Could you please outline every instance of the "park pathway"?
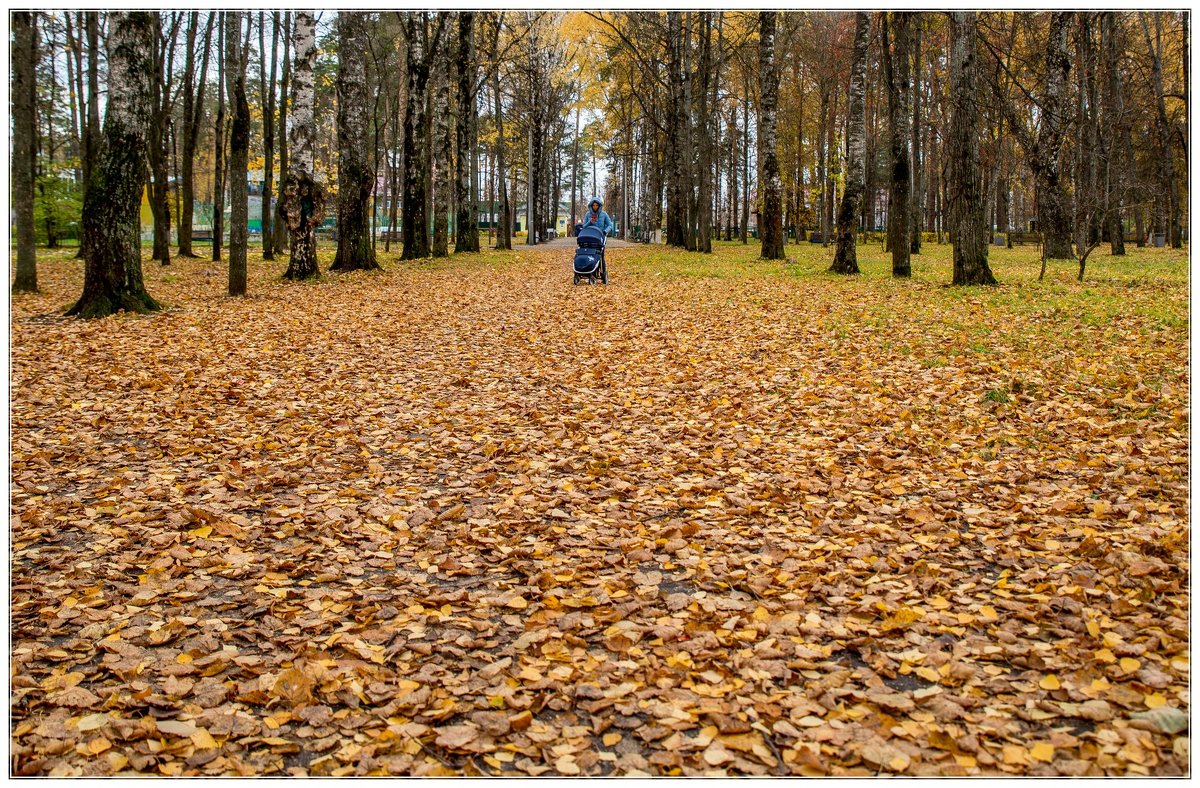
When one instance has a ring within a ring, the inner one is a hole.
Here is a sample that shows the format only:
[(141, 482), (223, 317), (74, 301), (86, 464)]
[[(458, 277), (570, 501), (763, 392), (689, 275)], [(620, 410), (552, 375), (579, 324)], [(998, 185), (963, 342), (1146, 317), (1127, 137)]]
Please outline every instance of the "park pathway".
[[(1186, 544), (1168, 524), (1187, 519), (1187, 346), (1138, 318), (1107, 334), (1065, 325), (1052, 353), (1011, 339), (1040, 329), (1042, 311), (975, 304), (944, 320), (945, 288), (926, 282), (759, 275), (763, 264), (707, 269), (614, 242), (609, 287), (572, 287), (568, 238), (533, 250), (388, 267), (297, 286), (278, 282), (283, 264), (251, 263), (250, 299), (225, 298), (223, 268), (201, 259), (145, 267), (148, 290), (172, 308), (164, 314), (86, 322), (57, 317), (82, 284), (79, 263), (65, 258), (38, 264), (44, 294), (14, 300), (12, 323), (12, 767), (17, 774), (994, 775), (1177, 773), (1188, 768), (1186, 739), (1167, 734), (1188, 706)], [(1133, 360), (1165, 389), (1156, 405), (1092, 402), (1101, 386)], [(1115, 422), (1124, 407), (1139, 409), (1137, 435)], [(993, 336), (963, 332), (996, 319), (1007, 329)], [(980, 336), (1005, 355), (967, 349)], [(1153, 298), (1146, 287), (1121, 297)]]

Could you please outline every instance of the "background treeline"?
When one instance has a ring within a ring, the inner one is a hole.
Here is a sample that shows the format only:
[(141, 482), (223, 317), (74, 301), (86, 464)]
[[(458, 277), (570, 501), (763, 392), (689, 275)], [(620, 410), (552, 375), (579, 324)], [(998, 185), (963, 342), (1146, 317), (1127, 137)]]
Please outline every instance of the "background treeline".
[[(316, 275), (315, 234), (328, 230), (338, 237), (337, 269), (371, 267), (397, 244), (404, 260), (511, 244), (514, 229), (536, 244), (580, 214), (585, 199), (599, 192), (623, 236), (709, 252), (714, 240), (761, 240), (766, 257), (781, 257), (784, 240), (839, 244), (836, 270), (853, 271), (844, 248), (872, 232), (892, 250), (895, 274), (905, 276), (922, 242), (952, 240), (956, 206), (971, 205), (962, 218), (985, 243), (1041, 240), (1047, 257), (1080, 260), (1101, 242), (1120, 255), (1125, 242), (1182, 244), (1186, 233), (1189, 18), (1186, 11), (924, 13), (782, 12), (340, 12), (137, 12), (42, 11), (11, 14), (13, 169), (19, 289), (36, 287), (31, 245), (80, 241), (80, 255), (90, 261), (104, 253), (88, 239), (87, 185), (114, 191), (121, 173), (146, 179), (126, 189), (149, 214), (154, 259), (201, 253), (244, 266), (246, 244), (260, 244), (265, 258), (289, 254), (289, 278)], [(127, 147), (142, 160), (114, 169), (116, 147)], [(130, 95), (142, 103), (111, 123)], [(126, 245), (140, 228), (124, 227)]]

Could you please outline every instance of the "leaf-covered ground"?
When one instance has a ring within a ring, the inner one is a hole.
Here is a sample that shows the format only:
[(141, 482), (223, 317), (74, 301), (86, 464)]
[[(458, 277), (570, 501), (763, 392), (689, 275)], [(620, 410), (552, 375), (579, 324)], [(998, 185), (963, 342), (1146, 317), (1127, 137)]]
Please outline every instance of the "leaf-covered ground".
[(39, 261), (43, 295), (14, 299), (11, 326), (12, 768), (16, 774), (712, 774), (1169, 775), (1189, 772), (1187, 255), (1162, 249), (1094, 259), (1084, 285), (1061, 262), (1038, 284), (1036, 249), (993, 250), (999, 289), (949, 289), (948, 248), (929, 244), (910, 282), (893, 282), (876, 244), (863, 252), (866, 274), (850, 281), (822, 274), (828, 249), (789, 246), (794, 264), (755, 262), (755, 249), (729, 243), (712, 258), (645, 248), (612, 251), (610, 287), (571, 287), (569, 250), (520, 251), (287, 285), (277, 282), (286, 262), (251, 261), (251, 298), (228, 300), (220, 263), (146, 264), (147, 287), (169, 312), (83, 323), (58, 317), (82, 288), (81, 264), (58, 255)]

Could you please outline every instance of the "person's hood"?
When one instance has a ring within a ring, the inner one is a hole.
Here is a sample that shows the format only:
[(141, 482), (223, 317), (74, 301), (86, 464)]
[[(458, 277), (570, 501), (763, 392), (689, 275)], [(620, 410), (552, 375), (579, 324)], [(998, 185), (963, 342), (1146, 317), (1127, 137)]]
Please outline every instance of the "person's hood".
[(591, 210), (592, 203), (599, 203), (599, 210), (603, 211), (603, 201), (597, 197), (593, 197), (587, 202), (586, 207), (587, 212)]

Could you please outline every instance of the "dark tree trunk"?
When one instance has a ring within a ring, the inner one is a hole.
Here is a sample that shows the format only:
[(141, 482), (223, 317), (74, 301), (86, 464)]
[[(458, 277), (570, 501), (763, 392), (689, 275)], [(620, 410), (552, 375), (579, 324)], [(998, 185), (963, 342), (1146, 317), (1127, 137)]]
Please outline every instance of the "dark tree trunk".
[(324, 188), (315, 175), (314, 65), (316, 58), (315, 18), (312, 11), (298, 11), (293, 36), (294, 63), (291, 102), (291, 121), (288, 132), (289, 164), (284, 189), (285, 196), (281, 206), (291, 235), (290, 261), (283, 278), (295, 281), (319, 277), (315, 229), (322, 221), (324, 214)]
[(276, 108), (276, 64), (280, 29), (279, 12), (272, 12), (272, 38), (269, 82), (266, 75), (265, 30), (265, 15), (260, 11), (259, 18), (260, 79), (260, 103), (263, 108), (264, 178), (262, 193), (261, 218), (261, 230), (264, 261), (274, 260), (274, 242), (272, 200), (274, 183), (275, 120)]
[(857, 11), (853, 49), (851, 78), (848, 99), (849, 115), (847, 181), (838, 217), (838, 231), (837, 246), (830, 272), (842, 274), (859, 274), (856, 253), (856, 233), (865, 177), (865, 92), (867, 51), (870, 29), (870, 21), (867, 13)]
[[(912, 12), (892, 12), (890, 26), (885, 13), (884, 24), (883, 60), (888, 93), (888, 120), (890, 143), (890, 168), (891, 176), (888, 207), (888, 244), (892, 254), (892, 273), (894, 277), (911, 277), (911, 247), (909, 235), (911, 231), (910, 202), (911, 198), (909, 150), (911, 139), (911, 92), (910, 79), (911, 37), (910, 33), (913, 16)], [(888, 52), (888, 35), (889, 25), (894, 31), (894, 53)]]
[(379, 268), (372, 245), (368, 212), (370, 195), (376, 177), (368, 163), (368, 116), (365, 110), (368, 99), (366, 64), (368, 41), (366, 13), (342, 10), (337, 15), (337, 26), (339, 67), (337, 81), (338, 109), (337, 115), (338, 167), (337, 223), (338, 231), (337, 251), (331, 270), (370, 270)]
[(457, 168), (456, 191), (456, 220), (455, 253), (480, 251), (473, 186), (477, 177), (474, 142), (477, 135), (478, 114), (477, 99), (478, 71), (475, 54), (475, 12), (465, 11), (459, 13), (457, 31), (457, 53), (455, 59), (458, 64), (457, 97), (457, 118), (455, 134)]
[[(98, 11), (80, 12), (86, 34), (88, 57), (86, 103), (86, 122), (83, 126), (82, 133), (81, 166), (84, 188), (90, 179), (92, 165), (96, 159), (102, 130), (100, 125), (98, 64), (100, 55)], [(80, 245), (77, 257), (86, 260), (87, 240), (86, 233), (81, 222), (79, 235)]]
[(12, 90), (13, 135), (12, 146), (13, 209), (16, 215), (17, 259), (13, 293), (38, 292), (36, 261), (34, 207), (35, 192), (36, 76), (38, 57), (36, 12), (13, 11), (10, 17), (14, 36), (12, 55)]
[(412, 12), (405, 16), (406, 39), (408, 70), (408, 87), (404, 125), (404, 175), (405, 185), (402, 210), (402, 260), (429, 258), (430, 252), (426, 206), (428, 194), (426, 185), (430, 161), (428, 143), (427, 105), (431, 58), (428, 23), (425, 12)]
[(245, 77), (246, 67), (242, 47), (238, 46), (242, 24), (242, 12), (226, 11), (224, 22), (226, 43), (233, 41), (233, 46), (226, 46), (225, 65), (226, 87), (232, 107), (229, 168), (229, 191), (231, 204), (228, 283), (228, 295), (233, 296), (245, 295), (247, 288), (248, 210), (247, 171), (250, 129), (250, 113), (246, 94)]
[(759, 47), (760, 103), (758, 125), (758, 153), (761, 171), (760, 186), (761, 197), (760, 222), (761, 256), (765, 259), (783, 259), (785, 255), (782, 221), (782, 186), (779, 169), (777, 145), (777, 109), (779, 82), (779, 73), (775, 49), (776, 12), (759, 12), (760, 43)]
[(288, 248), (290, 237), (283, 205), (288, 169), (289, 171), (287, 125), (288, 117), (288, 99), (291, 87), (291, 41), (294, 25), (291, 11), (284, 11), (281, 33), (283, 48), (282, 64), (278, 103), (279, 113), (277, 131), (277, 137), (279, 142), (280, 178), (276, 199), (275, 218), (273, 232), (273, 252), (277, 255), (283, 254)]
[[(449, 237), (448, 218), (452, 185), (451, 153), (453, 145), (453, 128), (449, 88), (451, 83), (456, 81), (454, 74), (456, 63), (452, 53), (439, 47), (435, 55), (435, 77), (433, 130), (434, 148), (433, 152), (434, 166), (434, 206), (432, 257), (447, 257), (449, 253)], [(450, 21), (451, 12), (439, 12), (439, 27), (446, 27)]]
[(953, 284), (958, 285), (992, 285), (997, 283), (987, 262), (988, 247), (979, 157), (979, 131), (982, 112), (978, 95), (977, 16), (975, 12), (956, 12), (950, 14), (950, 32), (951, 46), (949, 67), (951, 114), (947, 144), (951, 234), (953, 245)]
[[(696, 251), (711, 253), (712, 204), (713, 125), (710, 115), (710, 95), (716, 72), (712, 65), (712, 11), (700, 11), (700, 36), (699, 83), (697, 118), (698, 133), (697, 182), (697, 212), (698, 236), (696, 242)], [(623, 217), (622, 229), (627, 222)]]
[(915, 14), (912, 21), (911, 40), (913, 59), (912, 108), (912, 125), (911, 129), (912, 151), (911, 163), (912, 187), (910, 202), (911, 223), (910, 250), (913, 254), (921, 254), (921, 236), (923, 212), (923, 198), (921, 143), (922, 128), (921, 85), (922, 57), (921, 53), (923, 14)]
[(225, 52), (231, 46), (236, 46), (237, 42), (230, 43), (225, 37), (225, 27), (223, 23), (218, 26), (218, 107), (216, 117), (214, 142), (215, 152), (213, 188), (212, 253), (212, 261), (221, 261), (224, 229), (225, 165), (226, 139), (225, 134), (225, 109), (227, 92), (225, 88)]
[(121, 310), (143, 313), (160, 309), (159, 304), (145, 291), (142, 277), (140, 231), (140, 207), (146, 172), (147, 127), (150, 122), (154, 24), (150, 12), (109, 12), (107, 45), (109, 84), (123, 87), (109, 94), (102, 142), (85, 192), (82, 219), (89, 239), (82, 296), (66, 314), (86, 318), (103, 317)]
[(688, 249), (688, 202), (691, 186), (690, 169), (687, 158), (690, 148), (687, 144), (689, 136), (689, 108), (686, 102), (685, 73), (683, 59), (685, 50), (683, 16), (680, 12), (667, 12), (667, 40), (668, 60), (667, 67), (669, 91), (667, 114), (669, 133), (665, 139), (668, 170), (667, 191), (666, 240), (668, 245)]
[(498, 67), (493, 67), (492, 78), (492, 88), (497, 129), (496, 158), (496, 169), (499, 192), (499, 216), (497, 223), (496, 248), (506, 250), (511, 249), (512, 222), (510, 213), (509, 194), (507, 183), (507, 171), (505, 157), (505, 139)]
[(162, 12), (155, 12), (154, 75), (151, 94), (152, 114), (149, 129), (149, 144), (148, 153), (150, 176), (149, 200), (153, 219), (153, 257), (165, 265), (170, 265), (170, 230), (171, 216), (169, 200), (170, 188), (169, 184), (167, 130), (172, 108), (171, 93), (175, 44), (180, 16), (174, 13), (168, 30), (164, 30)]
[[(55, 161), (58, 146), (55, 139), (56, 126), (51, 115), (59, 108), (57, 73), (57, 68), (49, 68), (44, 72), (49, 82), (49, 93), (45, 108), (40, 111), (45, 121), (45, 135), (38, 134), (37, 143), (45, 145), (41, 156), (35, 158), (36, 176), (43, 176), (36, 181), (38, 193), (43, 203), (43, 222), (47, 236), (47, 248), (54, 249), (59, 247), (58, 225), (51, 194), (46, 187), (51, 176), (47, 165)], [(57, 63), (57, 30), (54, 24), (47, 25), (48, 37), (47, 46), (49, 63)]]
[(1105, 149), (1105, 165), (1107, 173), (1106, 213), (1105, 220), (1110, 243), (1111, 256), (1125, 256), (1123, 220), (1123, 206), (1126, 200), (1125, 187), (1125, 176), (1131, 156), (1122, 148), (1127, 134), (1124, 106), (1123, 83), (1120, 65), (1121, 53), (1118, 16), (1116, 12), (1108, 11), (1101, 14), (1101, 43), (1106, 75), (1105, 86), (1104, 132), (1102, 139)]
[[(1160, 196), (1165, 202), (1165, 231), (1173, 248), (1182, 248), (1179, 188), (1175, 173), (1174, 152), (1164, 94), (1162, 62), (1160, 52), (1161, 40), (1152, 40), (1145, 13), (1139, 10), (1138, 15), (1152, 66), (1151, 72), (1156, 114), (1155, 118), (1158, 143), (1156, 158), (1159, 164), (1160, 182)], [(1159, 30), (1159, 16), (1156, 14), (1156, 39), (1160, 39)]]
[(743, 113), (742, 156), (742, 207), (740, 233), (740, 241), (744, 244), (748, 244), (748, 225), (750, 209), (749, 201), (750, 187), (749, 154), (750, 137), (749, 131), (750, 97), (750, 78), (748, 72), (744, 72)]
[(192, 246), (194, 205), (195, 201), (195, 159), (204, 108), (203, 100), (206, 84), (203, 75), (207, 74), (212, 31), (217, 12), (209, 12), (205, 29), (199, 69), (196, 69), (196, 45), (199, 29), (199, 12), (190, 12), (186, 35), (187, 46), (182, 94), (182, 157), (180, 177), (181, 200), (177, 242), (179, 256), (184, 257), (195, 257)]
[(1037, 166), (1035, 170), (1039, 223), (1047, 259), (1074, 259), (1070, 218), (1066, 209), (1066, 199), (1061, 178), (1061, 150), (1068, 110), (1067, 95), (1067, 81), (1070, 69), (1070, 60), (1067, 52), (1070, 12), (1052, 12), (1049, 39), (1047, 44), (1045, 97), (1042, 109), (1045, 115), (1035, 146)]

